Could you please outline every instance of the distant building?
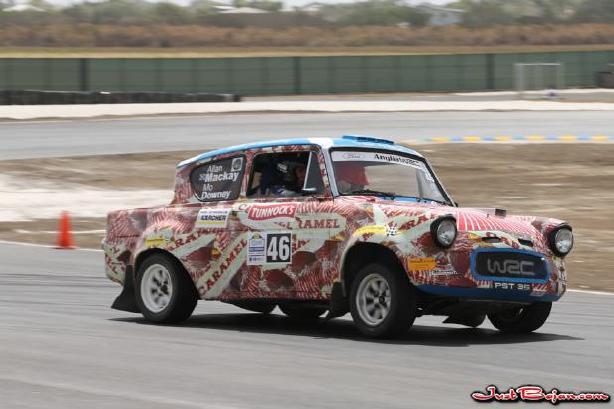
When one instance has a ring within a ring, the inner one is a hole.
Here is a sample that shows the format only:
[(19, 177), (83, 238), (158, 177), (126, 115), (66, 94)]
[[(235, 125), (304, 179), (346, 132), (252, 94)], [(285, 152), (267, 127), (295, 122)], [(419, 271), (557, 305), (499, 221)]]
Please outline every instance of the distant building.
[(38, 12), (43, 12), (47, 11), (43, 9), (32, 5), (30, 4), (17, 4), (1, 10), (4, 12), (23, 12), (27, 11)]
[(226, 5), (215, 5), (211, 7), (217, 12), (221, 12), (223, 11), (234, 10), (235, 8), (236, 7)]
[(429, 16), (428, 25), (438, 26), (461, 24), (465, 10), (443, 7), (437, 6), (429, 4), (421, 4), (416, 8)]
[(248, 7), (239, 7), (237, 8), (233, 8), (220, 11), (219, 14), (262, 14), (269, 13), (269, 12), (265, 10)]
[(321, 11), (322, 7), (326, 6), (326, 4), (325, 3), (317, 2), (311, 2), (301, 6), (297, 6), (294, 8), (297, 12), (298, 11), (313, 15), (319, 14)]

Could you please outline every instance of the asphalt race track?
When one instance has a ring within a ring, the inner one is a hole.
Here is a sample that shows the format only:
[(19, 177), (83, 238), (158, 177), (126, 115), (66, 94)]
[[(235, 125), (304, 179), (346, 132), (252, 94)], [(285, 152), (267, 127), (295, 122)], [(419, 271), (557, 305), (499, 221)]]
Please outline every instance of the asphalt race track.
[(200, 149), (204, 150), (257, 140), (297, 137), (331, 137), (351, 133), (377, 136), (401, 140), (446, 136), (549, 135), (612, 135), (612, 112), (583, 111), (575, 112), (547, 112), (461, 112), (333, 113), (259, 114), (242, 114), (106, 119), (15, 122), (0, 122), (0, 160), (39, 157)]
[[(614, 296), (570, 292), (554, 308), (549, 322), (537, 333), (525, 336), (505, 336), (488, 326), (475, 330), (453, 325), (442, 325), (437, 317), (420, 318), (408, 336), (393, 342), (376, 342), (360, 339), (347, 317), (309, 325), (297, 325), (277, 313), (265, 317), (216, 302), (201, 302), (193, 317), (182, 326), (156, 326), (145, 323), (139, 316), (112, 310), (108, 307), (120, 289), (104, 277), (101, 251), (67, 251), (1, 243), (0, 286), (0, 408), (28, 408), (268, 408), (457, 408), (471, 406), (470, 392), (495, 384), (502, 388), (537, 383), (548, 389), (614, 392), (612, 340), (614, 336)], [(566, 402), (560, 407), (574, 407)]]
[[(494, 383), (502, 390), (526, 384), (538, 384), (549, 390), (614, 392), (614, 347), (614, 296), (573, 292), (555, 305), (548, 323), (533, 335), (513, 336), (500, 334), (487, 324), (476, 330), (454, 325), (442, 325), (439, 317), (419, 318), (411, 332), (402, 339), (383, 343), (361, 339), (348, 317), (325, 322), (298, 325), (276, 311), (268, 317), (216, 302), (201, 302), (190, 321), (180, 326), (155, 326), (146, 323), (139, 315), (119, 312), (108, 308), (121, 288), (104, 277), (101, 251), (65, 251), (0, 242), (0, 409), (43, 408), (144, 408), (278, 409), (297, 408), (459, 408), (474, 406), (469, 394)], [(246, 114), (60, 121), (0, 122), (0, 160), (38, 157), (215, 148), (255, 140), (294, 137), (327, 137), (350, 133), (369, 134), (401, 140), (438, 136), (493, 135), (612, 135), (612, 112), (438, 112), (434, 113)], [(561, 407), (587, 406), (564, 403)]]

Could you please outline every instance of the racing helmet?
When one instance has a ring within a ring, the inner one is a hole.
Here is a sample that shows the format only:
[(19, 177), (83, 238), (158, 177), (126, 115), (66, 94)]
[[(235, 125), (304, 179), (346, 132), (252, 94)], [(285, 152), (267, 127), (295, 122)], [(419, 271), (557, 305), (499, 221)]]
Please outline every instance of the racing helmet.
[(305, 164), (301, 162), (289, 160), (281, 161), (276, 164), (276, 169), (278, 173), (281, 177), (281, 183), (286, 187), (290, 189), (295, 190), (302, 188), (302, 186), (298, 186), (298, 180), (296, 172), (297, 168), (301, 167), (305, 168)]

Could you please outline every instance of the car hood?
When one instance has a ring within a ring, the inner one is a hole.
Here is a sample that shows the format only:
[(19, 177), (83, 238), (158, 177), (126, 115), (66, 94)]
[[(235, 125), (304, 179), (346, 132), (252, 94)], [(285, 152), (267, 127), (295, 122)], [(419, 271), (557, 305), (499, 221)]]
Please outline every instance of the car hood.
[(534, 238), (539, 235), (546, 235), (553, 229), (567, 222), (557, 219), (520, 215), (506, 215), (504, 211), (497, 211), (493, 208), (470, 208), (454, 207), (431, 203), (422, 203), (386, 200), (370, 197), (364, 198), (366, 203), (371, 203), (390, 215), (404, 213), (409, 213), (414, 216), (427, 215), (432, 219), (446, 215), (453, 215), (457, 221), (457, 227), (460, 232), (503, 232), (518, 237)]

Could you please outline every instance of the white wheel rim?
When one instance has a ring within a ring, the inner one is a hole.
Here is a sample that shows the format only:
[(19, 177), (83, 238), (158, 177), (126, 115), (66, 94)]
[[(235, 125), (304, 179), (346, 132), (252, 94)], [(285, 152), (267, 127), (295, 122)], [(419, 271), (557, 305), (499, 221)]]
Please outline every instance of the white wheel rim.
[(373, 273), (365, 277), (360, 284), (356, 294), (356, 302), (359, 315), (363, 322), (371, 326), (377, 326), (386, 319), (391, 309), (391, 292), (390, 287), (386, 279), (381, 274)]
[(165, 266), (158, 264), (154, 264), (146, 269), (141, 280), (140, 291), (143, 302), (148, 310), (152, 312), (157, 313), (165, 309), (170, 302), (173, 293), (173, 289), (170, 272)]

